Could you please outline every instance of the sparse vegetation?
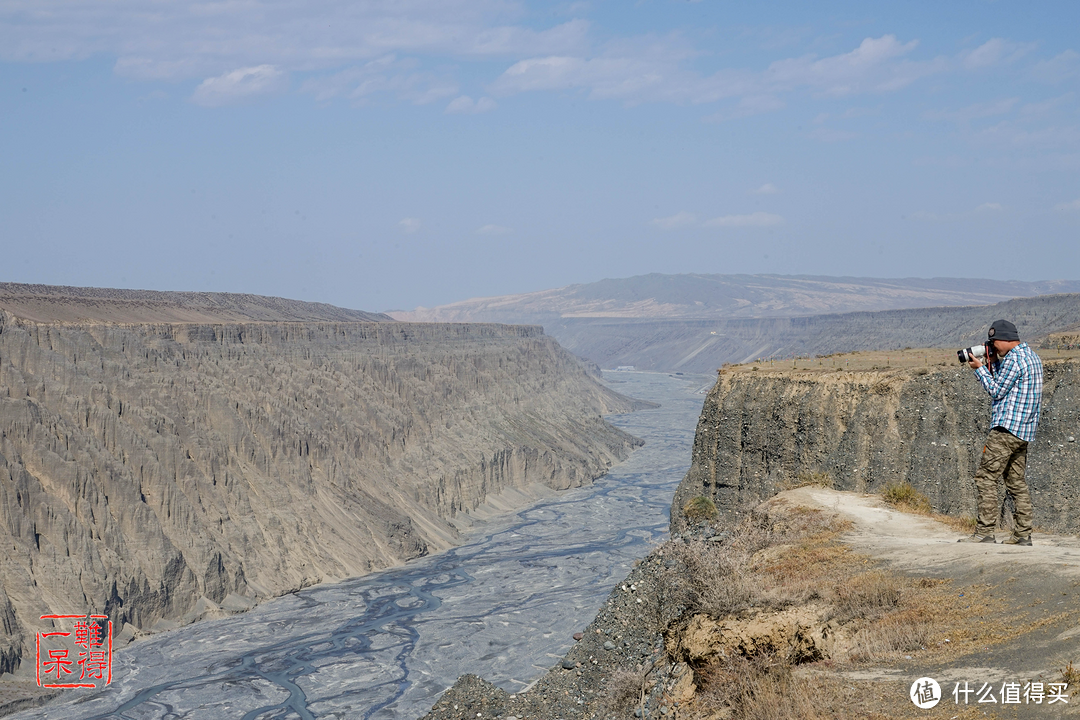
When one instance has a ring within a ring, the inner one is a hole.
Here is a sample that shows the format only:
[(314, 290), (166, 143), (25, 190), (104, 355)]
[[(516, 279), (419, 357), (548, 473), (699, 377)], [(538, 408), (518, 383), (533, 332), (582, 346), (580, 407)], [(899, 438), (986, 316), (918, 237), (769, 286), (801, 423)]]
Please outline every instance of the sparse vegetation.
[(691, 499), (684, 504), (683, 511), (684, 516), (692, 522), (697, 522), (704, 521), (711, 522), (715, 520), (720, 516), (718, 510), (712, 499), (704, 496), (698, 496)]
[(796, 476), (795, 481), (788, 484), (786, 489), (791, 489), (799, 487), (812, 486), (826, 488), (834, 488), (834, 481), (832, 477), (828, 472), (816, 471), (799, 471)]
[(763, 655), (751, 658), (735, 656), (702, 669), (697, 676), (702, 683), (701, 704), (735, 709), (732, 716), (744, 720), (787, 720), (794, 718), (812, 720), (829, 716), (821, 712), (827, 705), (818, 688), (805, 678), (795, 677), (790, 664), (774, 656)]
[(883, 490), (882, 495), (885, 502), (903, 511), (925, 515), (931, 515), (932, 507), (928, 498), (909, 483), (905, 482), (887, 484)]
[[(927, 648), (940, 620), (934, 611), (946, 591), (938, 581), (908, 579), (866, 564), (868, 560), (837, 540), (851, 526), (837, 515), (818, 510), (775, 504), (750, 515), (724, 534), (721, 542), (697, 539), (668, 543), (663, 554), (678, 561), (664, 579), (670, 596), (686, 609), (667, 633), (669, 653), (686, 652), (680, 641), (691, 617), (705, 615), (718, 621), (746, 622), (767, 628), (771, 617), (813, 606), (817, 621), (848, 638), (840, 662), (882, 661)], [(761, 720), (847, 716), (859, 699), (842, 699), (853, 693), (836, 680), (803, 672), (804, 665), (823, 659), (821, 652), (791, 652), (770, 643), (747, 643), (719, 652), (694, 667), (698, 692), (690, 706), (679, 709), (679, 718), (709, 718), (721, 709), (735, 720)], [(912, 503), (912, 493), (903, 490), (896, 495), (905, 502)], [(821, 483), (825, 478), (806, 476)]]
[(856, 618), (868, 618), (878, 616), (884, 612), (897, 607), (900, 603), (901, 594), (900, 583), (897, 577), (888, 572), (872, 571), (855, 577), (851, 582), (838, 587), (836, 605), (838, 618), (844, 621)]
[(604, 687), (604, 699), (603, 707), (605, 715), (624, 716), (636, 706), (640, 704), (642, 696), (647, 680), (647, 671), (643, 668), (635, 669), (619, 669), (612, 673)]
[(1076, 668), (1071, 660), (1061, 671), (1063, 681), (1069, 684), (1070, 695), (1075, 695), (1080, 693), (1080, 669)]
[(976, 530), (977, 520), (974, 516), (952, 516), (934, 512), (928, 498), (907, 482), (887, 484), (881, 493), (885, 502), (891, 505), (897, 510), (926, 516), (951, 527), (963, 534), (971, 534)]

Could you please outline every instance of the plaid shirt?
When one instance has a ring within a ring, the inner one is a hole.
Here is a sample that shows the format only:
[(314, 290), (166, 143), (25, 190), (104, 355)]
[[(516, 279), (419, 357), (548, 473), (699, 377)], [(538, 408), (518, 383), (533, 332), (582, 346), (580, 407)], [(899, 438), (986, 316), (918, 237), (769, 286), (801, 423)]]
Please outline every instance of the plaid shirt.
[(1030, 442), (1034, 439), (1039, 419), (1043, 380), (1043, 369), (1040, 357), (1025, 343), (1021, 343), (995, 363), (995, 372), (993, 376), (985, 365), (977, 369), (976, 376), (991, 397), (992, 405), (991, 427), (1002, 427), (1020, 439)]

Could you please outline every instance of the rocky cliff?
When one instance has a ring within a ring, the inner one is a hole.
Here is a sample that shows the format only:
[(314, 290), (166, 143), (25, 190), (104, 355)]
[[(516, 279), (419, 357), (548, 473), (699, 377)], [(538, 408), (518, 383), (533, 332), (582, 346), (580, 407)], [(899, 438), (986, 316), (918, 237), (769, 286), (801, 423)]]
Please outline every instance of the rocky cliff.
[(0, 570), (0, 673), (16, 669), (42, 614), (105, 611), (119, 627), (152, 629), (232, 610), (321, 581), (364, 573), (447, 547), (457, 539), (450, 519), (505, 488), (541, 483), (556, 489), (586, 484), (628, 453), (636, 441), (602, 421), (600, 414), (630, 410), (630, 402), (598, 384), (585, 368), (538, 327), (342, 322), (154, 323), (42, 323), (0, 310), (0, 540), (9, 547)]
[[(891, 482), (906, 481), (927, 495), (936, 511), (966, 516), (975, 513), (973, 476), (989, 424), (989, 398), (966, 366), (951, 365), (848, 371), (825, 366), (815, 370), (769, 370), (767, 365), (725, 369), (707, 398), (697, 428), (691, 467), (672, 500), (672, 531), (680, 531), (686, 522), (680, 510), (690, 498), (703, 495), (713, 499), (722, 512), (739, 513), (797, 482), (828, 477), (837, 489), (872, 492)], [(1080, 529), (1080, 489), (1076, 482), (1080, 461), (1080, 446), (1073, 439), (1080, 434), (1080, 360), (1055, 358), (1044, 350), (1045, 384), (1039, 435), (1029, 448), (1027, 478), (1033, 494), (1036, 526), (1047, 530), (1074, 532)]]

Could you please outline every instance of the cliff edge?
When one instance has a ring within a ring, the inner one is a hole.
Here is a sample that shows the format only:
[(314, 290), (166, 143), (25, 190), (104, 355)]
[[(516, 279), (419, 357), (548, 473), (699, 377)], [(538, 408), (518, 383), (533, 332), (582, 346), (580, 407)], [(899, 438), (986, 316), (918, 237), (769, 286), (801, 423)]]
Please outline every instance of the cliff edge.
[[(972, 479), (989, 425), (989, 398), (968, 367), (957, 365), (954, 354), (939, 350), (910, 350), (878, 355), (873, 363), (859, 361), (857, 355), (805, 361), (795, 370), (786, 363), (757, 363), (723, 369), (705, 401), (697, 428), (691, 467), (673, 498), (672, 532), (680, 532), (687, 523), (680, 510), (690, 498), (710, 497), (722, 513), (739, 513), (809, 477), (826, 475), (836, 489), (875, 493), (889, 483), (909, 483), (928, 497), (935, 511), (953, 515), (971, 515), (976, 507)], [(1080, 359), (1041, 349), (1045, 380), (1039, 435), (1029, 448), (1027, 478), (1032, 491), (1036, 526), (1055, 532), (1077, 532), (1080, 522), (1075, 512), (1080, 496), (1075, 480), (1080, 454), (1075, 438), (1080, 435)]]

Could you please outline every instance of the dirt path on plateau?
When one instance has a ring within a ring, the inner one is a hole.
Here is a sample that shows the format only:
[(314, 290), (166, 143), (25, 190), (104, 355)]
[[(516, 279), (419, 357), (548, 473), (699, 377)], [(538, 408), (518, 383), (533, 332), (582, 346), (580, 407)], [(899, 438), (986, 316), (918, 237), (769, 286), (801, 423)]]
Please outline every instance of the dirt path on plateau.
[[(908, 706), (915, 717), (968, 717), (972, 710), (990, 717), (1080, 717), (1080, 680), (1071, 683), (1069, 704), (1000, 703), (1001, 683), (1062, 682), (1062, 670), (1070, 663), (1080, 664), (1080, 537), (1033, 533), (1033, 547), (956, 543), (963, 534), (933, 519), (890, 509), (879, 497), (806, 486), (782, 494), (788, 503), (837, 512), (851, 521), (854, 528), (842, 538), (856, 551), (883, 562), (889, 569), (911, 576), (947, 580), (953, 590), (952, 597), (961, 609), (970, 597), (993, 598), (993, 610), (981, 601), (964, 621), (1001, 629), (988, 632), (986, 643), (973, 652), (878, 668), (872, 667), (844, 673), (854, 680), (896, 681), (898, 687), (906, 687), (920, 677), (932, 677), (942, 686), (943, 701), (931, 711)], [(985, 684), (993, 684), (998, 703), (977, 703), (973, 692), (966, 707), (953, 696), (954, 686), (966, 683), (977, 691)], [(948, 642), (947, 629), (935, 643)]]

